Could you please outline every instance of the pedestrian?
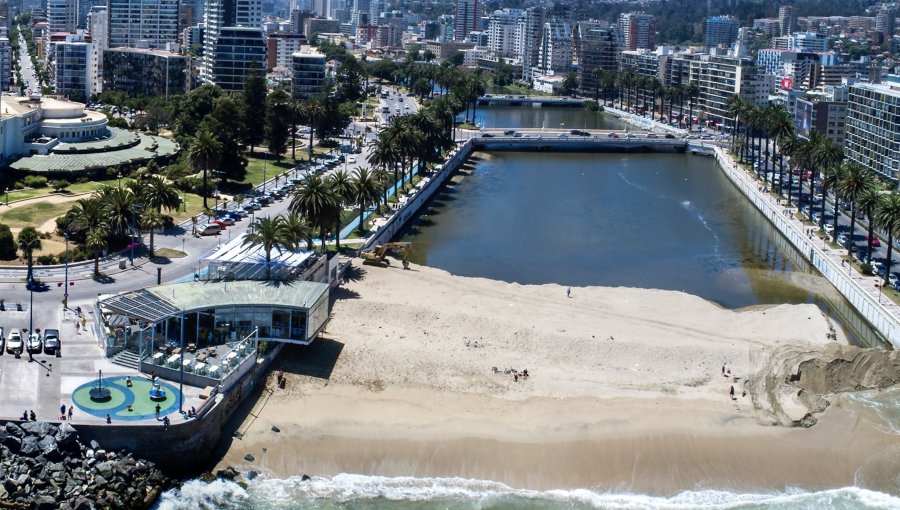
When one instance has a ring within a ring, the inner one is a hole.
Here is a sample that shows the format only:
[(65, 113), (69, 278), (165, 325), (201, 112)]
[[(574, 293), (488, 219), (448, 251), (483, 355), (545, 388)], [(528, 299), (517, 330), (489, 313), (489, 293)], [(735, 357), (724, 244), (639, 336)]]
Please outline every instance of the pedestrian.
[(725, 376), (726, 364), (723, 364), (721, 370), (722, 375), (723, 377)]
[(73, 406), (70, 405), (68, 408), (68, 420), (71, 421), (73, 416)]
[(21, 418), (21, 421), (28, 421), (28, 413), (27, 411), (23, 411), (23, 414)]
[(80, 322), (76, 321), (75, 325), (76, 329), (76, 333), (80, 335)]
[(66, 408), (65, 404), (62, 404), (60, 407), (60, 415), (65, 415), (66, 413)]
[(566, 293), (568, 298), (572, 297), (571, 296), (571, 287), (568, 287)]
[(110, 414), (107, 414), (106, 417), (106, 422), (107, 424), (111, 424), (111, 418)]
[(161, 408), (160, 404), (157, 404), (155, 408), (156, 416), (157, 419), (159, 419), (160, 411), (161, 413)]
[(31, 421), (36, 421), (36, 415), (34, 411), (32, 409), (29, 413), (29, 417)]
[(736, 400), (735, 396), (735, 392), (734, 385), (731, 385), (730, 390), (730, 396), (732, 400)]
[(87, 321), (86, 317), (82, 316), (82, 329), (86, 331), (86, 325)]
[(170, 423), (168, 416), (167, 416), (163, 418), (163, 423), (165, 430), (167, 430)]

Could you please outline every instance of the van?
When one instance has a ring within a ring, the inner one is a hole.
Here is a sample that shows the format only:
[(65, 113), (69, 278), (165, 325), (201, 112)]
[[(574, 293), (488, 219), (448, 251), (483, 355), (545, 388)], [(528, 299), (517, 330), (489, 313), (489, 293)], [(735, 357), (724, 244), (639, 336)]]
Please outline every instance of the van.
[(218, 235), (221, 231), (221, 226), (217, 224), (211, 223), (203, 226), (198, 230), (199, 235), (205, 236), (210, 235)]

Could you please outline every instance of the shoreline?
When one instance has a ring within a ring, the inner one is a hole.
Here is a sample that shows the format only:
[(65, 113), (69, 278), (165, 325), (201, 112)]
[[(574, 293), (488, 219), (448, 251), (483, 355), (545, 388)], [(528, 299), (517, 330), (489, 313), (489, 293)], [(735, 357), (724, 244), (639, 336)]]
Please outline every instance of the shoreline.
[[(867, 472), (868, 488), (897, 494), (896, 481), (874, 478), (900, 465), (897, 436), (886, 435), (866, 414), (837, 398), (811, 429), (773, 426), (781, 417), (757, 401), (767, 389), (771, 356), (818, 353), (840, 345), (828, 339), (830, 320), (814, 305), (781, 305), (742, 311), (725, 309), (698, 297), (674, 291), (593, 287), (574, 288), (570, 299), (561, 285), (521, 285), (455, 275), (414, 264), (409, 272), (393, 265), (388, 268), (363, 266), (347, 286), (335, 291), (334, 317), (326, 333), (309, 348), (287, 348), (276, 362), (261, 399), (238, 426), (241, 437), (233, 438), (215, 469), (231, 466), (280, 478), (303, 475), (324, 476), (346, 473), (383, 476), (452, 477), (491, 480), (526, 489), (590, 488), (669, 495), (693, 488), (778, 491), (791, 487), (822, 489), (853, 485), (859, 472)], [(505, 368), (528, 369), (530, 376), (517, 381)], [(740, 378), (736, 382), (720, 375), (723, 362)], [(733, 383), (738, 395), (734, 402), (727, 395)], [(279, 374), (285, 379), (284, 389), (276, 384)], [(796, 414), (793, 401), (784, 410)]]

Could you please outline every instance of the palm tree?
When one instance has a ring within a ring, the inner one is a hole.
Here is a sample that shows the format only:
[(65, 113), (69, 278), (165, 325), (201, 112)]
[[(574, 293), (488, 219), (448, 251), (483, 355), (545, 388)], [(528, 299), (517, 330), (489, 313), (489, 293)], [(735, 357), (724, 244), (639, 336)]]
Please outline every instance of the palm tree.
[[(480, 72), (476, 72), (468, 77), (465, 84), (465, 92), (467, 100), (472, 103), (472, 123), (475, 123), (477, 104), (478, 98), (484, 95), (486, 91), (486, 81)], [(468, 118), (468, 108), (467, 110), (467, 120)]]
[(856, 163), (850, 162), (843, 163), (844, 171), (844, 177), (838, 187), (838, 192), (847, 200), (851, 203), (851, 220), (848, 245), (848, 254), (852, 252), (853, 240), (859, 198), (864, 195), (866, 191), (874, 187), (874, 181), (869, 170)]
[(876, 212), (877, 223), (887, 230), (888, 236), (887, 255), (883, 285), (890, 285), (890, 280), (892, 260), (893, 239), (894, 235), (900, 233), (900, 195), (896, 191), (884, 196), (881, 203)]
[[(845, 168), (841, 165), (832, 165), (826, 169), (823, 178), (823, 183), (824, 193), (826, 194), (831, 190), (835, 196), (834, 202), (833, 219), (833, 232), (836, 237), (837, 233), (839, 211), (838, 207), (840, 200), (840, 194), (839, 189), (841, 184), (845, 178)], [(824, 205), (825, 201), (823, 199), (823, 206), (821, 216), (821, 221), (820, 226), (824, 226)]]
[(266, 259), (266, 279), (270, 279), (270, 271), (271, 253), (273, 249), (277, 249), (280, 253), (284, 250), (289, 250), (295, 246), (295, 242), (291, 237), (291, 233), (285, 228), (282, 216), (278, 216), (274, 218), (265, 217), (257, 218), (251, 226), (251, 231), (244, 235), (242, 246), (262, 247), (265, 253)]
[(34, 251), (42, 249), (42, 244), (40, 235), (34, 227), (24, 227), (19, 233), (17, 239), (18, 248), (22, 251), (23, 255), (27, 262), (27, 278), (28, 282), (32, 282), (33, 268), (33, 257)]
[(145, 181), (141, 194), (139, 196), (141, 201), (148, 207), (152, 208), (158, 212), (162, 212), (162, 208), (168, 211), (177, 210), (180, 205), (180, 198), (176, 188), (165, 181), (162, 177), (156, 176), (152, 176)]
[(216, 168), (220, 162), (223, 146), (209, 130), (203, 128), (190, 143), (188, 149), (188, 158), (192, 166), (202, 169), (203, 173), (203, 188), (202, 192), (204, 209), (208, 210), (207, 196), (208, 182), (208, 172)]
[(305, 243), (306, 249), (312, 251), (312, 243), (314, 231), (307, 218), (296, 211), (292, 210), (281, 215), (282, 221), (285, 229), (288, 233), (290, 238), (295, 244), (296, 247), (299, 247), (301, 242)]
[(734, 123), (732, 135), (732, 144), (734, 147), (736, 138), (740, 130), (740, 124), (744, 119), (743, 117), (746, 112), (746, 104), (742, 98), (739, 95), (735, 94), (730, 96), (726, 104), (726, 108), (731, 115)]
[(872, 243), (876, 224), (875, 217), (875, 212), (881, 204), (882, 198), (882, 194), (876, 187), (872, 186), (862, 193), (857, 200), (858, 205), (868, 219), (868, 236), (866, 240), (867, 249), (866, 250), (866, 262), (871, 263), (872, 251)]
[(135, 195), (127, 188), (107, 186), (101, 189), (99, 196), (101, 201), (106, 208), (108, 225), (109, 224), (111, 235), (121, 238), (125, 238), (135, 210)]
[(87, 234), (84, 245), (87, 249), (91, 250), (94, 255), (94, 275), (99, 277), (99, 261), (100, 255), (103, 250), (107, 249), (108, 245), (107, 237), (108, 235), (108, 228), (104, 225), (100, 225), (87, 232)]
[(364, 233), (364, 220), (365, 212), (369, 206), (376, 204), (379, 200), (381, 193), (381, 186), (367, 168), (357, 168), (353, 177), (354, 197), (356, 203), (359, 207), (360, 213), (359, 232)]
[(95, 197), (79, 199), (66, 215), (69, 219), (68, 228), (71, 233), (85, 235), (89, 231), (105, 223), (106, 221), (106, 211), (104, 206), (99, 199)]
[(697, 99), (699, 92), (699, 87), (695, 81), (690, 81), (687, 86), (685, 90), (685, 94), (689, 99), (689, 129), (693, 124), (693, 113), (695, 100)]
[(391, 184), (391, 176), (383, 167), (377, 167), (373, 173), (373, 177), (378, 184), (383, 194), (382, 198), (385, 206), (387, 206), (389, 198), (388, 194)]
[[(791, 157), (791, 167), (795, 167), (799, 163), (794, 161), (792, 155), (797, 154), (800, 148), (805, 142), (794, 133), (792, 132), (779, 141), (780, 151), (782, 166), (785, 154)], [(793, 172), (793, 168), (789, 168), (787, 175), (787, 195), (788, 205), (792, 205)], [(782, 190), (784, 187), (783, 175), (782, 178)]]
[(354, 194), (354, 188), (352, 180), (349, 174), (343, 170), (338, 170), (329, 176), (326, 180), (334, 195), (338, 205), (337, 214), (333, 215), (332, 219), (335, 230), (336, 249), (340, 250), (340, 233), (342, 216), (341, 213), (345, 205), (353, 202)]
[(154, 248), (154, 236), (156, 229), (162, 228), (165, 224), (165, 219), (161, 213), (154, 209), (149, 208), (144, 210), (140, 217), (140, 225), (141, 229), (148, 230), (150, 234), (150, 256), (152, 257), (155, 251)]
[[(829, 168), (838, 166), (843, 158), (843, 151), (841, 147), (835, 144), (822, 135), (818, 140), (815, 152), (815, 157), (819, 167), (823, 174)], [(821, 203), (821, 208), (820, 227), (824, 221), (824, 212), (828, 189), (824, 188)], [(815, 172), (814, 174), (814, 183), (815, 181)]]
[(291, 203), (291, 209), (306, 217), (315, 226), (319, 228), (323, 254), (325, 254), (327, 229), (334, 225), (334, 216), (340, 216), (341, 208), (337, 197), (327, 182), (317, 175), (312, 174), (304, 178), (294, 192), (294, 196)]
[[(784, 155), (784, 149), (780, 150), (782, 143), (794, 133), (795, 129), (795, 122), (793, 116), (781, 103), (770, 108), (768, 122), (769, 134), (775, 142), (772, 153), (776, 153), (779, 161), (779, 188), (783, 187)], [(774, 171), (773, 173), (773, 189), (774, 187)]]

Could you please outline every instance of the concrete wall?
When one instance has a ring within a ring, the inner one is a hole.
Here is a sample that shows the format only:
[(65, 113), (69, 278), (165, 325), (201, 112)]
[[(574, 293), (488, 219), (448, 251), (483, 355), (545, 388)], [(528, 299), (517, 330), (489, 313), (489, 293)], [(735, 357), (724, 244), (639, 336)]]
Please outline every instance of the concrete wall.
[(810, 238), (787, 217), (783, 213), (783, 208), (771, 200), (768, 193), (759, 191), (757, 182), (751, 178), (741, 169), (732, 164), (724, 149), (716, 148), (716, 159), (724, 174), (748, 199), (807, 260), (815, 268), (834, 285), (837, 289), (872, 326), (896, 349), (900, 344), (900, 323), (868, 290), (864, 288), (848, 274), (848, 269), (831, 259), (823, 250), (823, 243), (816, 237)]

